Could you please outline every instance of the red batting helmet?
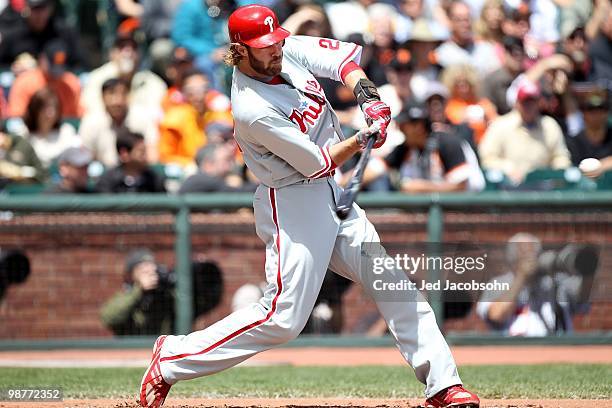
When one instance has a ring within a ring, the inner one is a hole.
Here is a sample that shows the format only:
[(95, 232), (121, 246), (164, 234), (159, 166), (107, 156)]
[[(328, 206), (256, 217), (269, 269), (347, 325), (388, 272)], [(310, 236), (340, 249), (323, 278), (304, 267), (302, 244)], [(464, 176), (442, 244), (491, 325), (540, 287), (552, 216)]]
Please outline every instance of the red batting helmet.
[(275, 14), (271, 9), (261, 5), (248, 5), (236, 9), (229, 17), (228, 25), (231, 42), (242, 43), (255, 48), (264, 48), (279, 42), (288, 37), (290, 33), (281, 27)]

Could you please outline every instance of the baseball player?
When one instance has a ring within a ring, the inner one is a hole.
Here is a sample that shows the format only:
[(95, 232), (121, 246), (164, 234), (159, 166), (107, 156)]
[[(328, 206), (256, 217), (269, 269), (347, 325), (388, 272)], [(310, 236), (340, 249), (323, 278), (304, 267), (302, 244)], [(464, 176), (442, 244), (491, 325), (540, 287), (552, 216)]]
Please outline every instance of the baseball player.
[[(231, 43), (226, 62), (234, 66), (231, 99), (235, 125), (235, 138), (243, 153), (246, 164), (262, 183), (253, 196), (257, 235), (267, 244), (265, 269), (268, 285), (261, 300), (237, 311), (207, 328), (184, 336), (160, 336), (154, 345), (152, 361), (141, 382), (140, 404), (145, 407), (158, 407), (162, 405), (172, 385), (179, 381), (212, 374), (231, 367), (258, 353), (294, 339), (304, 327), (320, 290), (327, 268), (356, 282), (364, 281), (366, 272), (361, 267), (361, 243), (380, 241), (377, 233), (361, 208), (354, 204), (348, 218), (342, 221), (335, 214), (336, 202), (342, 190), (333, 180), (334, 169), (362, 149), (370, 136), (376, 137), (375, 149), (384, 144), (390, 116), (389, 107), (380, 100), (376, 89), (358, 65), (362, 48), (357, 45), (324, 38), (292, 36), (280, 26), (272, 10), (259, 4), (237, 8), (228, 21)], [(479, 398), (462, 387), (452, 355), (437, 325), (433, 311), (426, 301), (414, 301), (416, 294), (406, 290), (406, 301), (376, 301), (403, 356), (414, 369), (417, 377), (426, 387), (427, 406), (479, 407)], [(370, 127), (347, 139), (343, 136), (336, 116), (315, 76), (331, 78), (340, 81), (353, 90)], [(405, 272), (398, 271), (385, 277), (390, 282), (406, 279)]]

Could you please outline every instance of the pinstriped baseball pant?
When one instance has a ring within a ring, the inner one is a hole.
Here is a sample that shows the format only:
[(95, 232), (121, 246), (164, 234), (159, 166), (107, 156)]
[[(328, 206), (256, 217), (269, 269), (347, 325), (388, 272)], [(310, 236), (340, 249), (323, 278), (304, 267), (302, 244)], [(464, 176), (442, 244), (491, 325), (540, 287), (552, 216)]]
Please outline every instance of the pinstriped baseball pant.
[[(205, 329), (185, 336), (168, 336), (161, 351), (161, 370), (164, 378), (170, 385), (178, 381), (212, 374), (233, 366), (260, 352), (282, 344), (296, 337), (304, 327), (313, 308), (328, 266), (334, 271), (356, 282), (365, 281), (361, 265), (361, 243), (366, 242), (379, 242), (378, 234), (356, 203), (347, 220), (341, 221), (335, 216), (335, 203), (341, 191), (331, 178), (314, 180), (276, 189), (260, 186), (254, 196), (254, 204), (257, 234), (266, 244), (266, 276), (268, 284), (263, 297), (260, 301), (235, 312)], [(377, 307), (385, 319), (402, 355), (414, 369), (418, 379), (426, 385), (425, 395), (429, 397), (449, 386), (461, 383), (453, 357), (437, 325), (434, 314), (426, 301), (408, 301), (421, 294), (407, 292), (405, 301), (377, 301)], [(390, 282), (406, 279), (404, 271), (385, 277)]]

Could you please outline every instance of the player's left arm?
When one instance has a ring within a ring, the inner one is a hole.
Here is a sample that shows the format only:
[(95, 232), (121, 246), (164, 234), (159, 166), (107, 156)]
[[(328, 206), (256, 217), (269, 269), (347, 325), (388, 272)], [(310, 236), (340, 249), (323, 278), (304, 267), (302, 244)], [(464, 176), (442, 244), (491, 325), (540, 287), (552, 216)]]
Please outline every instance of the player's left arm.
[[(344, 42), (332, 39), (304, 36), (293, 36), (287, 39), (283, 49), (287, 54), (296, 59), (314, 75), (328, 78), (343, 82), (354, 93), (366, 119), (366, 123), (370, 126), (375, 122), (379, 124), (380, 130), (374, 148), (382, 147), (386, 137), (386, 129), (391, 119), (390, 108), (382, 102), (375, 85), (371, 82), (358, 64), (360, 60), (362, 47), (356, 44)], [(360, 147), (364, 148), (368, 138), (359, 138)]]
[(386, 131), (391, 119), (391, 112), (389, 106), (380, 100), (380, 96), (376, 87), (367, 77), (364, 71), (354, 61), (346, 65), (341, 74), (342, 80), (347, 87), (352, 90), (365, 117), (366, 122), (369, 126), (375, 123), (380, 128), (374, 148), (378, 148), (382, 146), (386, 139)]

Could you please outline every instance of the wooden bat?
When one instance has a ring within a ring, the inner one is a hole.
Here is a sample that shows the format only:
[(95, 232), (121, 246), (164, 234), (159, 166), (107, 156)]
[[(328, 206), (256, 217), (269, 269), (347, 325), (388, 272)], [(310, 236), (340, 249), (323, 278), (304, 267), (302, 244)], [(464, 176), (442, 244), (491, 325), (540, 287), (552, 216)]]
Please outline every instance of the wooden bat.
[(336, 206), (336, 213), (339, 219), (343, 220), (347, 218), (351, 210), (352, 206), (361, 187), (364, 171), (367, 164), (374, 144), (377, 138), (378, 132), (369, 135), (366, 147), (363, 150), (360, 158), (356, 166), (353, 174), (349, 183), (341, 195)]

